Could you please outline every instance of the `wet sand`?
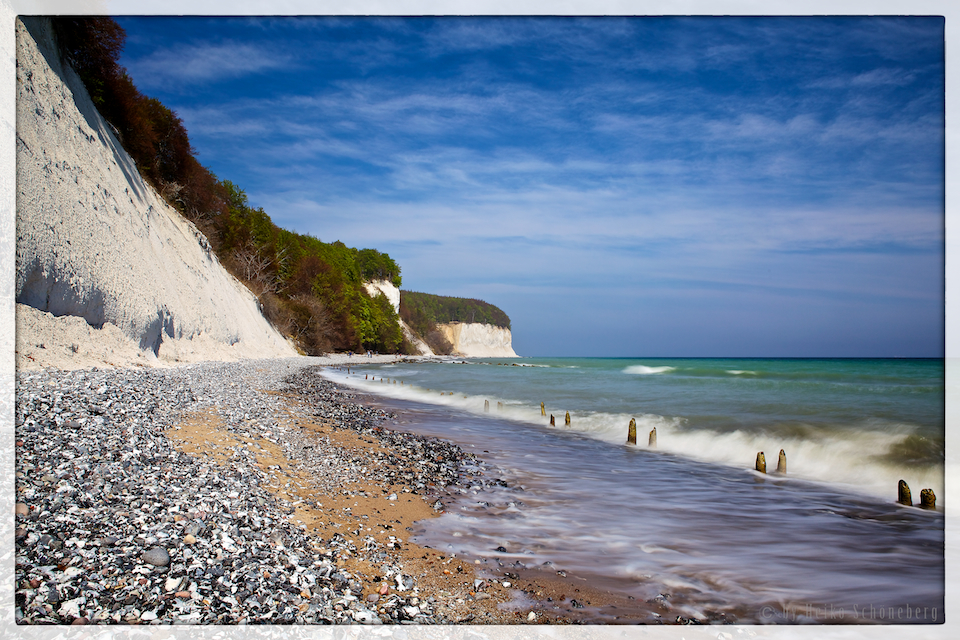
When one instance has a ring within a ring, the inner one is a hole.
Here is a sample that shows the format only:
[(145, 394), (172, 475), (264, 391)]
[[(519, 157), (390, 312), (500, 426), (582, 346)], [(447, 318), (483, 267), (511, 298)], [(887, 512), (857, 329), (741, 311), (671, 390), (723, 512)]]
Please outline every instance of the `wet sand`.
[[(204, 456), (224, 466), (239, 447), (249, 450), (267, 479), (264, 487), (294, 508), (293, 520), (315, 540), (315, 549), (334, 558), (338, 566), (362, 580), (362, 600), (369, 603), (396, 591), (398, 584), (386, 576), (364, 548), (370, 538), (407, 574), (415, 578), (421, 601), (433, 597), (436, 615), (450, 623), (479, 624), (640, 624), (689, 623), (686, 619), (672, 616), (661, 602), (643, 602), (602, 588), (576, 576), (546, 571), (497, 566), (496, 560), (464, 558), (408, 542), (419, 521), (438, 516), (440, 503), (451, 501), (445, 487), (428, 486), (428, 495), (413, 492), (407, 484), (378, 481), (371, 476), (330, 489), (314, 486), (315, 472), (308, 462), (290, 457), (268, 432), (254, 437), (227, 431), (212, 412), (186, 415), (178, 427), (167, 434), (180, 450), (194, 456)], [(333, 453), (336, 458), (362, 465), (374, 464), (375, 458), (397, 454), (374, 434), (360, 433), (335, 421), (304, 418), (311, 413), (308, 390), (289, 386), (281, 395), (289, 406), (279, 425), (286, 438), (300, 439), (300, 447)], [(344, 393), (343, 403), (360, 402), (375, 407), (376, 399)], [(337, 552), (328, 547), (336, 535), (341, 543)]]

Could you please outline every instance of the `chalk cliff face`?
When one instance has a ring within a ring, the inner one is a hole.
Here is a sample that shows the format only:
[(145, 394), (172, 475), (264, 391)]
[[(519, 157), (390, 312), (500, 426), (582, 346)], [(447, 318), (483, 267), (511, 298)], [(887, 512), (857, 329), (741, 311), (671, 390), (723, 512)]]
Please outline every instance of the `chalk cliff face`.
[[(454, 354), (465, 357), (520, 357), (512, 350), (512, 336), (510, 330), (492, 325), (479, 323), (449, 323), (437, 325), (438, 329), (454, 347)], [(399, 315), (401, 291), (389, 281), (378, 280), (364, 283), (367, 293), (373, 297), (383, 292)], [(400, 324), (406, 338), (418, 351), (420, 355), (430, 356), (435, 355), (429, 346), (412, 331), (401, 319)]]
[[(34, 311), (18, 313), (18, 353), (58, 339), (51, 321), (64, 316), (82, 317), (95, 331), (112, 324), (149, 359), (188, 361), (297, 355), (294, 349), (265, 320), (252, 293), (222, 268), (205, 237), (143, 181), (136, 167), (96, 109), (77, 75), (59, 61), (49, 21), (39, 18), (17, 20), (17, 303), (52, 315), (40, 324), (28, 320), (39, 317)], [(42, 325), (50, 335), (33, 335)]]
[(436, 325), (446, 338), (454, 347), (454, 352), (465, 357), (518, 357), (512, 348), (512, 336), (509, 329), (494, 326), (489, 324), (473, 323), (450, 323)]
[[(370, 296), (375, 297), (382, 292), (393, 306), (395, 312), (399, 315), (401, 291), (391, 282), (386, 280), (376, 280), (370, 282), (364, 283), (365, 290)], [(417, 351), (417, 355), (431, 356), (435, 354), (426, 343), (412, 331), (408, 325), (400, 318), (399, 323), (405, 337), (410, 344), (412, 344)]]
[(364, 288), (371, 297), (375, 297), (382, 292), (390, 302), (393, 307), (395, 312), (399, 315), (400, 299), (400, 291), (392, 282), (385, 280), (377, 280), (364, 283)]

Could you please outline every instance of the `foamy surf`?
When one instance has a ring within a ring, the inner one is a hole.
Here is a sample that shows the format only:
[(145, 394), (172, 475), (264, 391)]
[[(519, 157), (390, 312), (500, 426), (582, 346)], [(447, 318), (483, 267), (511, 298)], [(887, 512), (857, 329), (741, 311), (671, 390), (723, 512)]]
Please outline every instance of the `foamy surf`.
[[(411, 541), (479, 561), (482, 567), (544, 568), (551, 573), (560, 570), (646, 602), (671, 593), (672, 612), (724, 610), (742, 623), (780, 621), (764, 614), (795, 606), (862, 608), (864, 602), (889, 606), (922, 602), (927, 611), (942, 610), (943, 495), (942, 490), (942, 393), (936, 364), (693, 360), (656, 362), (579, 359), (530, 362), (551, 367), (399, 365), (324, 372), (330, 378), (380, 396), (380, 402), (397, 414), (393, 427), (455, 442), (501, 484), (452, 489), (457, 498), (441, 517), (422, 522)], [(927, 486), (937, 491), (939, 512), (896, 505), (896, 483), (903, 477), (917, 494)], [(667, 375), (624, 375), (624, 368), (673, 368)], [(637, 420), (638, 445), (626, 445), (629, 419)], [(757, 451), (766, 452), (769, 474), (753, 469)], [(787, 475), (774, 472), (780, 448), (787, 453)], [(647, 447), (649, 430), (657, 428), (657, 448)], [(757, 371), (759, 376), (733, 375), (728, 371)], [(914, 616), (907, 622), (931, 622)]]
[(677, 370), (675, 367), (667, 366), (653, 367), (642, 365), (627, 366), (623, 371), (624, 373), (638, 375), (652, 375), (666, 373)]
[[(786, 451), (788, 470), (785, 480), (797, 479), (824, 484), (880, 499), (889, 499), (902, 478), (912, 487), (933, 489), (942, 505), (944, 501), (943, 464), (919, 465), (892, 461), (889, 453), (914, 432), (912, 425), (868, 422), (850, 430), (798, 429), (805, 436), (797, 436), (741, 430), (724, 432), (692, 427), (684, 417), (644, 413), (631, 414), (612, 412), (579, 411), (572, 405), (545, 404), (542, 416), (541, 407), (516, 398), (466, 393), (453, 389), (424, 387), (417, 367), (391, 365), (381, 367), (385, 376), (373, 375), (366, 380), (358, 373), (347, 375), (342, 371), (326, 369), (323, 375), (336, 381), (377, 395), (447, 407), (472, 414), (587, 436), (612, 445), (625, 446), (629, 421), (636, 420), (638, 435), (638, 448), (647, 448), (650, 430), (657, 430), (657, 452), (742, 469), (752, 469), (758, 452), (764, 452), (770, 472), (776, 469), (779, 451)], [(572, 422), (565, 424), (568, 412)], [(663, 370), (675, 367), (656, 367)]]

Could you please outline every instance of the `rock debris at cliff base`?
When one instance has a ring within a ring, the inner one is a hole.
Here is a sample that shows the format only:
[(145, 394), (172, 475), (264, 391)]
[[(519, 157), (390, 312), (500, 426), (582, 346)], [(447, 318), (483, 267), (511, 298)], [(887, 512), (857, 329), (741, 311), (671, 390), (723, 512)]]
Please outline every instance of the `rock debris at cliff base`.
[(347, 394), (304, 367), (303, 359), (196, 364), (174, 369), (46, 371), (20, 372), (17, 379), (16, 448), (16, 620), (22, 624), (353, 624), (510, 623), (527, 620), (497, 606), (515, 595), (496, 581), (475, 583), (472, 567), (459, 558), (409, 544), (407, 526), (442, 507), (443, 487), (458, 480), (466, 456), (456, 445), (380, 428), (385, 412), (351, 402)]

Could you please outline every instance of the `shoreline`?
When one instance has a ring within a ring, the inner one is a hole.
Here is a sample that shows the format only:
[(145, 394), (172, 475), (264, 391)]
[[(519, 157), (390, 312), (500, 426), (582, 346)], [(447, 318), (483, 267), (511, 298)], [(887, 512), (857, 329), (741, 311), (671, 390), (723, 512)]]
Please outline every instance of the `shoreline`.
[[(413, 523), (435, 515), (449, 497), (445, 489), (465, 480), (458, 473), (467, 454), (449, 442), (383, 429), (386, 413), (355, 402), (354, 394), (312, 373), (312, 367), (399, 359), (345, 356), (207, 363), (168, 368), (18, 371), (16, 433), (16, 619), (20, 624), (237, 624), (282, 622), (304, 624), (561, 624), (591, 622), (596, 602), (612, 604), (615, 596), (535, 572), (509, 578), (480, 571), (468, 560), (408, 543)], [(623, 622), (655, 621), (655, 604), (635, 603), (637, 615)], [(593, 604), (577, 610), (568, 591)]]

